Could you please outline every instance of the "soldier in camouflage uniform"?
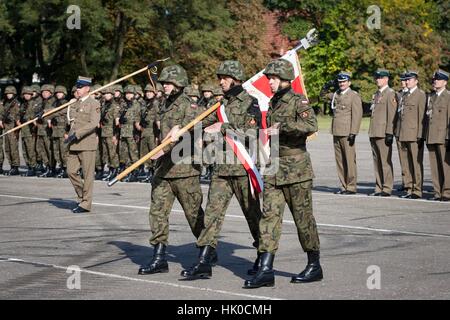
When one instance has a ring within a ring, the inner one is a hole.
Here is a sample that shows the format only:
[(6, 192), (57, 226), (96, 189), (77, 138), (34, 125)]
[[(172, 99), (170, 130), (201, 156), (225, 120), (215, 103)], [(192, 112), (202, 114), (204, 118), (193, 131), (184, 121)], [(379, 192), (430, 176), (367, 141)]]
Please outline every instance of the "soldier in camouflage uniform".
[(295, 93), (291, 87), (291, 81), (295, 78), (293, 66), (288, 60), (280, 59), (269, 63), (263, 72), (269, 79), (269, 84), (274, 95), (271, 99), (267, 115), (268, 135), (279, 134), (279, 155), (277, 173), (265, 176), (264, 189), (263, 215), (260, 224), (261, 237), (258, 250), (261, 254), (261, 264), (255, 276), (244, 283), (244, 288), (255, 288), (274, 285), (273, 259), (278, 247), (284, 210), (287, 204), (294, 218), (301, 246), (308, 256), (308, 264), (305, 270), (290, 279), (292, 283), (317, 281), (323, 278), (322, 271), (319, 260), (320, 243), (312, 205), (312, 187), (313, 171), (309, 154), (306, 149), (306, 140), (308, 135), (312, 134), (318, 130), (315, 114), (308, 101), (303, 95)]
[[(119, 158), (120, 164), (120, 171), (123, 171), (126, 165), (132, 164), (138, 160), (138, 151), (137, 144), (134, 138), (134, 132), (136, 123), (139, 121), (139, 109), (140, 111), (139, 103), (134, 100), (135, 91), (135, 87), (129, 84), (125, 89), (125, 100), (121, 105), (118, 117), (116, 119), (116, 123), (120, 128), (120, 154)], [(137, 182), (137, 172), (135, 170), (124, 179), (125, 182)]]
[[(40, 114), (42, 102), (42, 98), (40, 94), (40, 87), (38, 84), (34, 84), (31, 86), (33, 90), (33, 95), (31, 101), (31, 106), (35, 113), (33, 117), (33, 118), (37, 118), (35, 117)], [(36, 160), (37, 164), (35, 168), (36, 174), (41, 173), (45, 170), (42, 159), (41, 155), (37, 152), (37, 122), (33, 123), (34, 128), (33, 130), (35, 134), (35, 148)]]
[(215, 87), (214, 85), (210, 83), (206, 83), (201, 86), (201, 97), (198, 103), (199, 105), (205, 109), (206, 109), (210, 106), (211, 106), (216, 102), (214, 98), (213, 92)]
[(213, 92), (214, 100), (216, 100), (212, 103), (214, 104), (223, 100), (224, 94), (221, 87), (219, 86), (218, 86), (214, 88)]
[[(104, 173), (104, 165), (103, 158), (104, 160), (103, 147), (101, 143), (100, 143), (102, 136), (102, 130), (100, 126), (100, 124), (98, 124), (97, 131), (97, 135), (99, 140), (98, 147), (96, 150), (95, 165), (95, 180), (102, 180)], [(102, 92), (100, 91), (93, 94), (94, 97), (101, 105), (103, 100)], [(92, 92), (101, 88), (101, 84), (94, 84), (96, 85), (92, 86), (91, 91)]]
[[(6, 98), (3, 102), (3, 109), (2, 122), (4, 130), (7, 131), (14, 128), (19, 121), (19, 117), (20, 104), (17, 98), (17, 92), (15, 86), (9, 86), (5, 88), (4, 94)], [(20, 158), (18, 145), (19, 131), (16, 131), (12, 133), (5, 136), (5, 153), (11, 168), (7, 175), (19, 175)]]
[(107, 88), (103, 89), (102, 93), (104, 98), (102, 102), (100, 120), (100, 125), (102, 132), (101, 142), (103, 151), (103, 163), (108, 164), (109, 170), (109, 174), (103, 178), (103, 181), (110, 181), (116, 177), (119, 165), (118, 148), (118, 131), (114, 121), (119, 115), (119, 106), (116, 102), (113, 97), (114, 92), (112, 87)]
[(54, 91), (54, 86), (52, 85), (46, 84), (41, 87), (41, 92), (42, 100), (38, 114), (37, 127), (37, 137), (36, 148), (37, 152), (40, 156), (47, 170), (42, 174), (38, 177), (53, 177), (55, 172), (54, 171), (54, 160), (51, 143), (51, 129), (48, 125), (46, 119), (39, 118), (39, 116), (53, 108), (53, 105), (56, 99), (53, 97)]
[[(141, 139), (140, 143), (141, 153), (141, 157), (147, 154), (157, 146), (157, 142), (156, 138), (158, 135), (157, 123), (156, 125), (159, 109), (159, 102), (156, 97), (156, 90), (149, 84), (145, 87), (146, 107), (141, 111), (140, 120), (138, 126), (141, 133)], [(153, 175), (154, 169), (154, 160), (148, 160), (145, 164), (145, 169), (147, 169), (147, 175), (143, 182), (150, 182)]]
[[(21, 129), (22, 145), (22, 150), (25, 161), (27, 165), (28, 169), (25, 176), (36, 176), (35, 169), (37, 164), (36, 159), (36, 128), (33, 124), (29, 124)], [(35, 111), (32, 104), (33, 89), (28, 86), (23, 86), (22, 91), (23, 102), (21, 105), (20, 110), (19, 125), (35, 118)]]
[[(69, 177), (67, 175), (67, 159), (68, 151), (64, 142), (64, 135), (68, 124), (67, 117), (67, 110), (64, 109), (51, 115), (48, 119), (48, 125), (52, 130), (51, 142), (53, 147), (53, 151), (55, 162), (55, 167), (57, 163), (59, 166), (59, 172), (56, 177), (63, 178)], [(68, 102), (65, 98), (67, 94), (67, 89), (63, 86), (56, 86), (55, 91), (55, 100), (53, 104), (53, 108), (56, 108)]]
[[(259, 241), (259, 221), (262, 216), (258, 194), (251, 195), (249, 177), (244, 167), (236, 157), (231, 148), (223, 146), (225, 150), (222, 159), (233, 159), (233, 163), (218, 163), (215, 167), (210, 186), (205, 214), (205, 227), (196, 243), (201, 249), (198, 263), (188, 270), (183, 270), (181, 275), (189, 279), (195, 279), (201, 277), (207, 277), (212, 275), (212, 258), (214, 253), (227, 208), (234, 194), (235, 195), (245, 216), (252, 236), (254, 240), (253, 246), (258, 249)], [(224, 137), (229, 129), (231, 134), (244, 135), (250, 128), (256, 133), (260, 125), (261, 115), (257, 101), (244, 90), (242, 83), (245, 79), (244, 71), (240, 62), (231, 60), (222, 62), (216, 73), (219, 78), (220, 84), (225, 93), (224, 104), (229, 123), (220, 123), (217, 113), (213, 113), (202, 122), (206, 133), (221, 133)], [(260, 263), (257, 258), (256, 264)]]
[[(152, 182), (151, 204), (149, 216), (152, 233), (150, 244), (154, 246), (154, 254), (150, 264), (139, 269), (139, 274), (151, 274), (159, 272), (168, 272), (168, 265), (165, 253), (169, 235), (169, 216), (175, 198), (180, 202), (193, 234), (197, 239), (203, 227), (204, 212), (201, 207), (202, 201), (202, 193), (198, 177), (200, 173), (199, 166), (182, 159), (183, 163), (173, 163), (170, 150), (175, 143), (174, 142), (153, 158), (158, 158), (156, 166), (155, 176)], [(197, 116), (201, 110), (200, 108), (193, 108), (188, 97), (183, 92), (183, 88), (188, 85), (188, 78), (185, 70), (179, 64), (163, 68), (159, 79), (164, 85), (167, 97), (165, 104), (160, 109), (159, 119), (160, 125), (160, 139), (171, 138), (176, 139), (176, 133), (180, 128), (185, 126)], [(191, 157), (190, 154), (183, 157)], [(191, 148), (193, 143), (191, 138)]]

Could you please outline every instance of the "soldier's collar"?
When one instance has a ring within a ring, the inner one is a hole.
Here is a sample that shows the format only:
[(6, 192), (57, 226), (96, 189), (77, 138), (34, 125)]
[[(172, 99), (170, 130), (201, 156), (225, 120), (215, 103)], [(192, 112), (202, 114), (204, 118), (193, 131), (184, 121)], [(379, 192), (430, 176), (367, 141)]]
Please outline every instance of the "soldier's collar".
[(227, 100), (233, 97), (237, 97), (244, 91), (244, 87), (243, 89), (242, 85), (237, 85), (231, 88), (226, 92), (225, 97)]

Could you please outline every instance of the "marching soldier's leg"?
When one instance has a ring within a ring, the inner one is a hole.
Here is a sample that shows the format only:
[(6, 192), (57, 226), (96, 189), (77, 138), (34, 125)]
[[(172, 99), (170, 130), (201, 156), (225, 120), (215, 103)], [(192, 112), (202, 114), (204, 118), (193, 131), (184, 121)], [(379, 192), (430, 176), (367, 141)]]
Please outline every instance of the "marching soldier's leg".
[(32, 137), (27, 137), (23, 138), (22, 150), (27, 163), (28, 169), (26, 176), (34, 176), (35, 174), (35, 168), (37, 163), (36, 160), (34, 137), (30, 136)]
[(393, 186), (393, 176), (392, 153), (392, 146), (387, 146), (384, 139), (376, 139), (376, 144), (379, 151), (380, 159), (380, 173), (382, 180), (382, 189), (381, 191), (387, 194), (391, 194)]
[(260, 234), (260, 238), (258, 251), (260, 255), (260, 265), (257, 266), (257, 271), (254, 273), (247, 272), (250, 274), (256, 274), (253, 278), (245, 281), (244, 288), (256, 288), (264, 286), (273, 286), (275, 281), (274, 277), (273, 266), (274, 255), (278, 249), (279, 241), (281, 236), (283, 215), (286, 203), (282, 188), (277, 188), (274, 184), (274, 178), (265, 178), (263, 197), (264, 199), (262, 216), (259, 224)]
[[(130, 163), (131, 164), (137, 162), (139, 158), (138, 155), (138, 150), (136, 141), (132, 138), (127, 138), (128, 150), (128, 155)], [(127, 182), (134, 182), (138, 181), (138, 169), (135, 170), (129, 174), (125, 180)]]
[(84, 177), (83, 192), (83, 197), (82, 201), (78, 206), (84, 209), (90, 211), (91, 209), (93, 198), (93, 192), (95, 176), (95, 163), (96, 151), (81, 151), (81, 162), (83, 170)]
[(346, 137), (338, 137), (334, 136), (333, 139), (335, 155), (337, 169), (337, 173), (342, 187), (341, 186), (341, 191), (346, 191), (347, 189), (347, 182), (345, 174), (344, 162), (344, 158), (343, 139), (346, 139)]
[(260, 206), (260, 203), (258, 194), (255, 194), (255, 198), (252, 196), (249, 183), (250, 183), (247, 175), (242, 177), (236, 177), (232, 183), (233, 191), (238, 201), (246, 219), (251, 233), (254, 240), (253, 245), (255, 248), (259, 248), (259, 239), (260, 235), (259, 224), (262, 214)]
[(103, 176), (103, 167), (104, 163), (102, 163), (103, 161), (103, 150), (101, 140), (96, 150), (95, 161), (95, 180), (101, 180)]
[(182, 207), (192, 232), (197, 240), (200, 234), (204, 227), (204, 212), (201, 206), (202, 204), (203, 196), (198, 176), (193, 176), (193, 177), (174, 179), (170, 182), (175, 194), (177, 199), (180, 203)]
[(18, 169), (20, 165), (19, 143), (19, 132), (17, 131), (12, 134), (10, 134), (11, 138), (11, 150), (12, 166), (17, 170), (14, 170), (14, 174), (19, 174), (19, 170)]
[(64, 140), (63, 138), (59, 138), (59, 147), (61, 154), (62, 165), (63, 169), (60, 176), (63, 178), (67, 178), (67, 161), (68, 151), (68, 147), (65, 143), (64, 145)]
[(382, 165), (381, 161), (382, 161), (379, 147), (376, 141), (381, 139), (374, 138), (370, 138), (370, 141), (372, 152), (374, 168), (375, 180), (376, 180), (375, 189), (375, 193), (381, 193), (383, 190), (383, 176)]
[(445, 180), (444, 179), (443, 173), (440, 172), (439, 163), (441, 161), (439, 153), (439, 145), (435, 144), (427, 144), (428, 151), (429, 155), (430, 169), (431, 173), (434, 192), (434, 199), (439, 200), (442, 198), (441, 187), (443, 184), (441, 183)]
[(83, 199), (83, 185), (82, 180), (78, 173), (79, 170), (81, 166), (81, 162), (79, 156), (79, 152), (77, 152), (69, 151), (68, 157), (67, 160), (67, 171), (68, 177), (73, 185), (78, 198), (77, 203), (81, 203)]
[(169, 271), (166, 256), (166, 248), (168, 244), (169, 230), (169, 216), (175, 197), (168, 180), (160, 178), (155, 178), (152, 184), (151, 201), (149, 215), (149, 219), (152, 235), (149, 241), (151, 245), (154, 245), (153, 257), (149, 264), (140, 268), (137, 274), (151, 274)]
[(312, 194), (312, 180), (294, 184), (283, 189), (287, 203), (293, 215), (297, 230), (299, 239), (303, 249), (307, 253), (308, 261), (306, 268), (296, 276), (292, 277), (291, 282), (297, 283), (317, 281), (323, 279), (323, 272), (320, 263), (320, 242), (316, 222), (313, 215)]
[(186, 269), (181, 272), (181, 276), (185, 277), (192, 280), (199, 278), (208, 277), (212, 276), (212, 266), (217, 257), (216, 256), (216, 252), (217, 242), (223, 222), (225, 214), (233, 194), (230, 180), (234, 178), (230, 177), (224, 177), (214, 176), (211, 183), (208, 196), (208, 201), (205, 212), (205, 217), (204, 221), (205, 227), (202, 231), (197, 241), (197, 246), (200, 247), (200, 254), (198, 263), (189, 269)]

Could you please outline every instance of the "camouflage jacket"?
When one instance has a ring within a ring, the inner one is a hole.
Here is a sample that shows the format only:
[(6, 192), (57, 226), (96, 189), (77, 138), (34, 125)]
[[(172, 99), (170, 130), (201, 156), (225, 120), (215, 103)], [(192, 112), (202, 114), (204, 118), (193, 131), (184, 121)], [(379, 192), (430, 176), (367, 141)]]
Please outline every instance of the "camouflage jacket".
[[(0, 134), (4, 133), (3, 132), (3, 123), (4, 107), (2, 101), (0, 101), (0, 123), (1, 121), (2, 125), (0, 125)], [(0, 145), (3, 141), (4, 140), (0, 140)]]
[[(169, 97), (161, 107), (157, 119), (160, 123), (160, 142), (164, 139), (172, 128), (178, 124), (181, 128), (185, 126), (190, 122), (201, 112), (201, 108), (196, 106), (195, 108), (191, 105), (189, 97), (182, 93)], [(172, 143), (172, 144), (164, 149), (165, 154), (157, 160), (155, 176), (169, 178), (178, 178), (194, 176), (198, 176), (201, 170), (200, 165), (194, 164), (192, 162), (192, 154), (183, 156), (183, 155), (180, 156), (180, 160), (186, 163), (174, 163), (172, 160), (171, 149), (176, 145)], [(191, 152), (194, 144), (191, 134)], [(180, 141), (183, 141), (181, 137)]]
[[(52, 137), (55, 138), (63, 138), (66, 130), (67, 122), (67, 110), (63, 109), (49, 116), (48, 120), (50, 121), (50, 125), (52, 129)], [(55, 100), (53, 104), (53, 108), (56, 108), (66, 103), (67, 102), (65, 99), (61, 100), (55, 99)]]
[[(37, 135), (40, 136), (50, 136), (51, 134), (51, 130), (48, 126), (47, 119), (45, 118), (40, 121), (38, 119), (37, 124)], [(44, 113), (48, 111), (53, 108), (53, 105), (56, 99), (53, 97), (48, 98), (50, 99), (42, 99), (39, 109), (44, 111)]]
[[(222, 102), (225, 107), (225, 112), (229, 122), (222, 124), (221, 131), (224, 138), (227, 131), (233, 133), (242, 138), (247, 134), (251, 135), (255, 138), (261, 125), (261, 113), (256, 99), (248, 94), (240, 85), (231, 89), (224, 98)], [(246, 176), (247, 172), (232, 150), (224, 140), (223, 148), (221, 154), (216, 157), (221, 163), (215, 164), (214, 169), (215, 174), (222, 176)], [(204, 128), (220, 121), (216, 112), (214, 112), (203, 121)], [(227, 159), (232, 159), (232, 165), (231, 161)]]
[(141, 111), (140, 120), (140, 124), (143, 128), (142, 133), (142, 137), (156, 137), (156, 123), (158, 115), (159, 109), (159, 103), (157, 99), (152, 99), (146, 102), (147, 103), (146, 107)]
[(2, 120), (3, 124), (5, 130), (9, 130), (15, 127), (16, 125), (16, 121), (18, 121), (20, 116), (19, 117), (20, 104), (16, 97), (11, 100), (7, 100), (3, 102), (3, 112), (1, 120)]
[(314, 112), (307, 99), (303, 95), (293, 92), (290, 87), (280, 91), (272, 97), (267, 114), (267, 126), (269, 127), (276, 123), (280, 123), (279, 132), (279, 158), (270, 160), (272, 164), (278, 159), (278, 167), (275, 176), (271, 175), (265, 176), (265, 180), (270, 181), (276, 185), (284, 185), (311, 180), (314, 176), (311, 162), (309, 154), (306, 149), (306, 140), (308, 136), (318, 130), (317, 120)]
[(119, 112), (119, 121), (121, 130), (120, 131), (120, 138), (133, 138), (134, 126), (135, 122), (139, 122), (139, 111), (140, 107), (138, 102), (134, 101), (125, 101), (121, 106)]
[(101, 131), (102, 137), (112, 137), (115, 133), (115, 119), (119, 117), (120, 108), (113, 98), (112, 100), (108, 101), (103, 101), (101, 105), (100, 124), (102, 132)]
[[(34, 101), (30, 100), (28, 101), (24, 101), (21, 106), (20, 109), (19, 113), (20, 117), (19, 118), (20, 123), (24, 123), (35, 118), (36, 113), (33, 107), (33, 102)], [(30, 124), (26, 126), (25, 126), (21, 129), (21, 133), (22, 137), (30, 137), (34, 135), (32, 134), (36, 134), (36, 128), (34, 124)]]

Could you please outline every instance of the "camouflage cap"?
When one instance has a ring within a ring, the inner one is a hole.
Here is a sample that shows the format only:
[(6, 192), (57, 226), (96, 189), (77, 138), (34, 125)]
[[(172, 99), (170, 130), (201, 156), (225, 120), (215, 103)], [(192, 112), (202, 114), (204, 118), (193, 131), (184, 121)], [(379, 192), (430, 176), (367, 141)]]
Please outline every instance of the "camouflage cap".
[(27, 94), (33, 95), (31, 94), (33, 94), (33, 90), (31, 86), (24, 86), (21, 91), (21, 92), (22, 95)]
[(55, 91), (55, 93), (56, 93), (60, 92), (65, 94), (66, 96), (67, 94), (67, 90), (65, 86), (60, 85), (56, 86)]
[(283, 59), (279, 59), (277, 60), (271, 61), (266, 67), (263, 73), (267, 76), (269, 75), (273, 75), (277, 76), (281, 79), (284, 80), (291, 81), (295, 79), (295, 75), (293, 66), (292, 65), (288, 60)]
[[(91, 92), (99, 89), (100, 87), (101, 89), (101, 85), (100, 84), (96, 84), (91, 87)], [(102, 92), (98, 92), (96, 93), (100, 93)]]
[(239, 61), (233, 60), (227, 60), (223, 62), (219, 65), (219, 66), (216, 73), (217, 76), (223, 75), (225, 76), (229, 76), (239, 81), (245, 81), (246, 79), (244, 69), (242, 65)]
[(216, 96), (224, 95), (222, 88), (219, 86), (215, 86), (217, 87), (214, 87), (213, 91), (213, 95)]
[(41, 92), (45, 91), (49, 91), (50, 92), (53, 94), (55, 90), (55, 87), (53, 85), (49, 84), (45, 84), (41, 86)]
[(107, 87), (103, 89), (102, 89), (101, 93), (102, 91), (102, 94), (108, 94), (106, 93), (114, 94), (114, 86), (109, 86)]
[(160, 75), (158, 81), (163, 83), (166, 82), (174, 84), (176, 86), (181, 87), (185, 87), (189, 85), (189, 82), (187, 74), (185, 69), (179, 65), (171, 65), (173, 66), (168, 66), (166, 67), (162, 70)]
[(17, 91), (15, 87), (13, 86), (7, 86), (4, 91), (4, 94), (12, 94), (16, 95), (17, 93)]
[(201, 86), (201, 91), (203, 92), (208, 91), (213, 92), (214, 88), (214, 84), (210, 83), (206, 83)]
[(184, 93), (189, 96), (193, 96), (199, 98), (200, 98), (200, 94), (199, 90), (191, 85), (192, 86), (188, 86), (184, 89)]
[(31, 87), (34, 93), (35, 92), (40, 93), (40, 86), (37, 84), (33, 84)]
[(141, 95), (142, 97), (144, 94), (142, 88), (140, 85), (135, 85), (134, 88), (135, 86), (135, 91), (136, 93)]
[(145, 87), (144, 91), (148, 92), (146, 91), (148, 91), (156, 93), (156, 91), (154, 87), (150, 84), (147, 84)]
[(124, 90), (125, 93), (131, 93), (135, 94), (136, 92), (135, 86), (133, 85), (127, 85)]
[(122, 93), (124, 92), (123, 89), (122, 85), (118, 84), (116, 84), (115, 86), (114, 84), (114, 89), (112, 90), (117, 91), (118, 91)]

